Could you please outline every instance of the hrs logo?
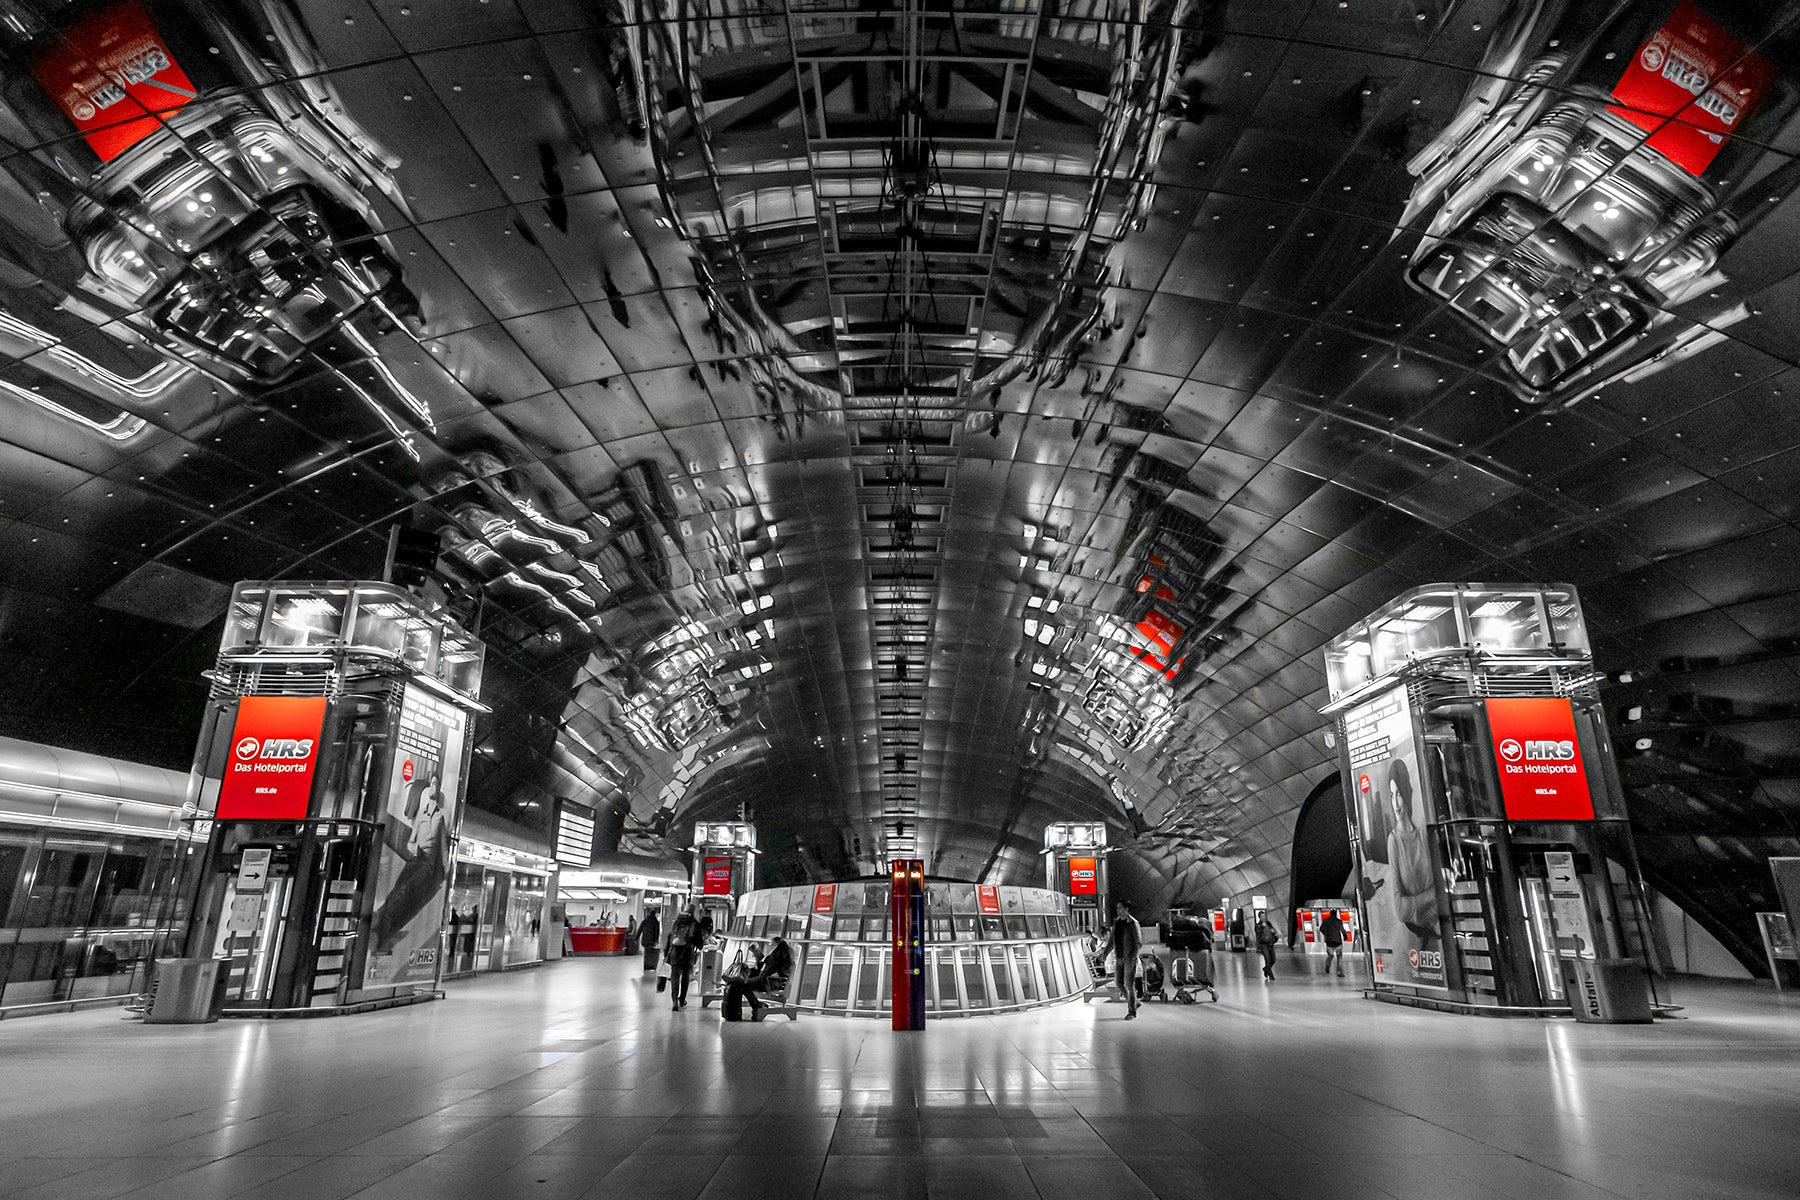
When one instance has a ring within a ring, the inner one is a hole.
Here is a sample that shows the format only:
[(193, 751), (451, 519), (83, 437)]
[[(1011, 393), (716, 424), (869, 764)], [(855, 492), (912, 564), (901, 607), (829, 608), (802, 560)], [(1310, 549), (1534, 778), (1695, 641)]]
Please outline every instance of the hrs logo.
[(315, 739), (268, 738), (245, 737), (236, 742), (235, 753), (238, 759), (246, 762), (258, 759), (273, 760), (293, 760), (309, 758), (313, 749)]

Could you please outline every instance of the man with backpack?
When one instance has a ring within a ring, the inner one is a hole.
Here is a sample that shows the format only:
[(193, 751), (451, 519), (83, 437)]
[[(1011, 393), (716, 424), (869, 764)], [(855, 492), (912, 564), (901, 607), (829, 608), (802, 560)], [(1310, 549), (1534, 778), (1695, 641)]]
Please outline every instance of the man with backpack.
[(1342, 978), (1345, 974), (1343, 962), (1344, 926), (1336, 910), (1330, 910), (1320, 924), (1319, 930), (1324, 942), (1326, 955), (1326, 970), (1330, 972), (1335, 958), (1337, 976)]
[(1276, 947), (1279, 939), (1279, 935), (1265, 913), (1258, 915), (1254, 929), (1255, 943), (1262, 960), (1263, 976), (1266, 982), (1273, 982), (1275, 977), (1273, 971)]

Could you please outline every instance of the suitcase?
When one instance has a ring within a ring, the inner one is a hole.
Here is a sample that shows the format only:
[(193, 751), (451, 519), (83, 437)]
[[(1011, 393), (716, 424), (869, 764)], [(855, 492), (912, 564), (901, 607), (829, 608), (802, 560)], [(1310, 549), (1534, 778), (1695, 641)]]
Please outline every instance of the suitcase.
[(735, 988), (727, 987), (724, 997), (721, 1003), (721, 1016), (724, 1021), (731, 1022), (739, 1022), (743, 1020), (743, 997), (741, 992)]

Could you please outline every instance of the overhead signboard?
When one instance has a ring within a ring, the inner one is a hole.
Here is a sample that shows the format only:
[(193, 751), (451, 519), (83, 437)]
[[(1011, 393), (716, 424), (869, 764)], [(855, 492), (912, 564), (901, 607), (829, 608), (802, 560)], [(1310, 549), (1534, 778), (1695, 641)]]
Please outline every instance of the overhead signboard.
[(566, 799), (557, 801), (555, 856), (559, 862), (572, 867), (586, 867), (591, 865), (596, 820), (594, 811), (591, 807)]
[(998, 887), (991, 885), (977, 885), (978, 906), (980, 914), (1000, 914), (1001, 908)]
[(219, 820), (304, 820), (308, 814), (312, 784), (327, 701), (322, 697), (247, 696), (240, 700), (215, 816)]
[(829, 915), (834, 911), (836, 895), (836, 883), (826, 883), (816, 885), (814, 894), (813, 911), (815, 915)]
[(1575, 728), (1572, 705), (1568, 698), (1505, 698), (1485, 701), (1506, 817), (1514, 821), (1582, 821), (1594, 819), (1595, 813)]

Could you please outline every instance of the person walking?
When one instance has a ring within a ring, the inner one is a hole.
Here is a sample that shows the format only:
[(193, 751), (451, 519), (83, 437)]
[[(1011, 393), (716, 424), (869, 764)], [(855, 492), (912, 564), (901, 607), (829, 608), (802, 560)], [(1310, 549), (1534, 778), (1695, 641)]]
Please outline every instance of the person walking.
[(1343, 963), (1344, 926), (1336, 910), (1330, 910), (1320, 924), (1320, 932), (1325, 946), (1326, 958), (1326, 970), (1330, 972), (1335, 958), (1337, 977), (1343, 977), (1345, 973)]
[(1265, 913), (1258, 916), (1254, 929), (1255, 943), (1262, 960), (1263, 976), (1266, 982), (1272, 982), (1274, 978), (1273, 968), (1275, 960), (1275, 951), (1279, 935)]
[(1141, 946), (1140, 929), (1123, 902), (1117, 905), (1111, 935), (1111, 946), (1115, 960), (1115, 982), (1128, 1000), (1127, 1020), (1134, 1019), (1137, 1014), (1137, 998), (1136, 985), (1137, 959)]
[(661, 946), (660, 940), (661, 932), (660, 924), (655, 910), (648, 910), (638, 930), (638, 936), (643, 949), (643, 971), (652, 973), (656, 968)]
[(670, 987), (673, 1011), (687, 1007), (687, 997), (693, 966), (699, 954), (702, 930), (698, 903), (679, 915), (672, 924), (664, 950), (670, 969)]

